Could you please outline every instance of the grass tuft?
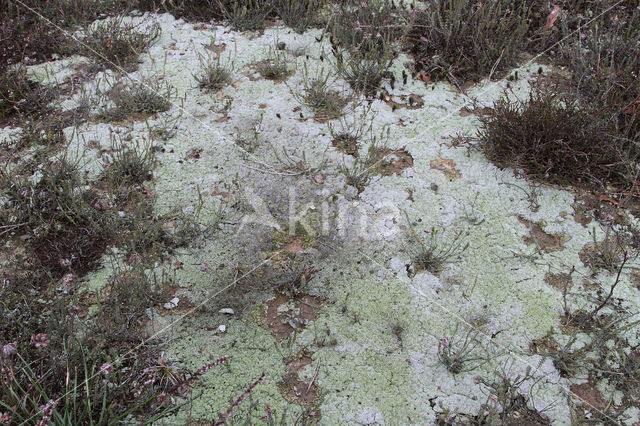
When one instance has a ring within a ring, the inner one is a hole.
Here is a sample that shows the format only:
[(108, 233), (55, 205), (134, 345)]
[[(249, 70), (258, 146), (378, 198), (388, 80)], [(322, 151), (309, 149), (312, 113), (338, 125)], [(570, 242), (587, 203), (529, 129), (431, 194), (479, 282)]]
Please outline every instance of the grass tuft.
[(193, 76), (201, 89), (203, 89), (215, 92), (220, 90), (230, 83), (233, 69), (233, 66), (222, 65), (219, 54), (215, 59), (210, 55), (205, 56), (199, 56), (199, 58), (201, 69), (200, 73)]
[(468, 247), (469, 243), (464, 243), (462, 230), (455, 234), (449, 242), (442, 241), (439, 230), (432, 226), (430, 230), (425, 230), (427, 237), (423, 238), (416, 233), (413, 224), (405, 213), (409, 227), (409, 233), (414, 242), (418, 244), (417, 248), (411, 249), (411, 258), (413, 270), (410, 275), (414, 275), (422, 271), (427, 271), (433, 274), (440, 272), (446, 263), (450, 263), (456, 258), (460, 256)]
[(319, 71), (315, 77), (310, 78), (305, 66), (303, 79), (304, 81), (304, 94), (296, 96), (300, 103), (313, 111), (317, 117), (321, 117), (328, 120), (339, 118), (342, 114), (343, 110), (351, 100), (351, 96), (345, 96), (339, 92), (332, 89), (334, 82), (330, 77), (329, 73), (324, 74), (324, 70)]
[(330, 25), (331, 42), (337, 70), (340, 76), (349, 83), (354, 90), (369, 96), (374, 95), (391, 65), (394, 56), (393, 43), (402, 39), (408, 26), (395, 11), (394, 3), (386, 0), (379, 0), (360, 4), (353, 4), (349, 2), (336, 6)]
[(124, 21), (122, 17), (117, 17), (95, 22), (89, 26), (77, 47), (77, 53), (84, 55), (92, 59), (97, 69), (111, 68), (115, 67), (131, 71), (137, 68), (138, 56), (146, 50), (160, 36), (160, 26), (156, 23), (148, 25), (144, 28)]
[(228, 4), (223, 3), (221, 0), (217, 0), (223, 12), (225, 17), (233, 28), (239, 31), (254, 31), (263, 30), (266, 26), (267, 20), (273, 10), (273, 6), (271, 1), (257, 0), (247, 0), (233, 1)]
[(274, 7), (278, 15), (288, 27), (299, 33), (303, 33), (307, 29), (313, 25), (316, 19), (317, 12), (323, 7), (327, 0), (275, 0)]
[(282, 81), (286, 80), (293, 72), (289, 65), (286, 52), (273, 48), (269, 48), (267, 59), (257, 64), (257, 69), (262, 77), (269, 80)]
[(168, 84), (164, 83), (156, 78), (147, 78), (137, 82), (135, 81), (119, 82), (113, 85), (108, 91), (107, 96), (111, 102), (111, 106), (103, 109), (99, 116), (108, 121), (118, 121), (131, 117), (152, 115), (160, 112), (164, 112), (170, 109), (175, 93), (175, 89)]
[(124, 185), (129, 186), (140, 185), (145, 181), (151, 178), (153, 168), (155, 164), (155, 157), (153, 147), (145, 141), (141, 143), (137, 141), (130, 145), (121, 140), (112, 146), (112, 150), (111, 161), (105, 165), (105, 176), (108, 182), (116, 187)]

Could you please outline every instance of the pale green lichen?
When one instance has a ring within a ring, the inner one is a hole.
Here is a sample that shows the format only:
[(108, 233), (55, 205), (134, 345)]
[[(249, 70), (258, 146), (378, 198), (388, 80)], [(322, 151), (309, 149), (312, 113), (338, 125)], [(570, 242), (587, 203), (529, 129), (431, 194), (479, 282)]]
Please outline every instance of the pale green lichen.
[[(578, 251), (591, 240), (589, 230), (571, 221), (573, 194), (556, 188), (537, 188), (538, 211), (531, 211), (530, 184), (509, 170), (498, 170), (479, 153), (448, 147), (449, 137), (459, 132), (473, 136), (478, 119), (459, 115), (472, 96), (486, 106), (502, 96), (507, 81), (483, 82), (464, 95), (445, 83), (427, 85), (412, 78), (387, 90), (395, 101), (412, 92), (425, 102), (421, 109), (395, 108), (379, 100), (371, 101), (375, 132), (391, 125), (389, 148), (406, 148), (414, 165), (392, 176), (377, 178), (358, 195), (336, 171), (344, 155), (333, 148), (325, 125), (299, 116), (297, 102), (289, 90), (303, 90), (299, 72), (284, 85), (256, 79), (247, 66), (263, 58), (265, 49), (277, 40), (306, 49), (310, 58), (296, 58), (298, 68), (305, 59), (311, 72), (327, 65), (319, 56), (329, 54), (329, 41), (316, 42), (317, 30), (300, 35), (269, 28), (254, 40), (224, 28), (200, 29), (166, 15), (159, 15), (163, 33), (132, 77), (139, 78), (151, 72), (162, 73), (166, 82), (177, 88), (179, 101), (169, 111), (173, 118), (185, 107), (173, 138), (153, 141), (160, 149), (154, 183), (157, 215), (200, 213), (195, 220), (202, 227), (220, 220), (218, 207), (223, 203), (232, 217), (206, 235), (197, 236), (189, 247), (173, 255), (184, 266), (174, 272), (180, 300), (197, 308), (184, 317), (172, 311), (154, 319), (150, 327), (168, 338), (168, 356), (194, 369), (222, 355), (232, 355), (229, 366), (210, 370), (191, 391), (199, 397), (182, 409), (170, 422), (212, 421), (264, 371), (266, 378), (251, 397), (281, 413), (286, 409), (295, 418), (304, 408), (285, 401), (277, 385), (286, 373), (285, 358), (307, 348), (314, 361), (299, 373), (302, 380), (315, 381), (321, 392), (314, 405), (320, 409), (323, 424), (351, 423), (432, 424), (441, 406), (472, 415), (481, 408), (484, 389), (474, 377), (489, 378), (510, 359), (509, 374), (514, 376), (532, 368), (539, 383), (529, 386), (537, 410), (554, 403), (544, 414), (559, 425), (571, 421), (566, 398), (567, 382), (560, 378), (552, 363), (536, 355), (525, 355), (531, 341), (559, 328), (563, 294), (543, 281), (548, 270), (588, 274), (588, 270), (579, 262)], [(324, 202), (332, 210), (345, 205), (344, 223), (331, 225), (328, 235), (306, 239), (304, 249), (325, 253), (313, 259), (317, 273), (307, 290), (326, 299), (315, 320), (296, 336), (279, 342), (254, 316), (273, 293), (255, 274), (245, 284), (234, 283), (234, 272), (251, 269), (281, 245), (272, 226), (239, 225), (244, 214), (253, 210), (245, 198), (247, 188), (264, 199), (275, 219), (287, 225), (275, 211), (286, 212), (287, 185), (295, 186), (301, 203), (314, 202), (320, 210), (309, 215), (317, 220)], [(410, 279), (405, 268), (408, 262), (405, 214), (419, 221), (419, 232), (434, 227), (445, 229), (444, 242), (460, 230), (470, 246), (437, 277), (423, 272)], [(234, 100), (226, 119), (215, 111), (218, 100), (195, 89), (193, 74), (199, 54), (214, 34), (238, 72), (223, 92)], [(437, 359), (439, 339), (476, 327), (488, 362), (454, 377)], [(90, 177), (100, 173), (99, 148), (88, 148), (91, 139), (104, 149), (113, 126), (89, 124), (69, 139), (73, 150), (84, 154)], [(316, 176), (285, 176), (272, 151), (284, 148), (327, 159), (327, 166)], [(549, 254), (525, 243), (526, 228), (517, 217), (545, 224), (544, 232), (569, 235), (560, 250)], [(255, 151), (249, 154), (233, 143), (237, 129), (260, 119), (260, 139)], [(528, 79), (538, 71), (537, 63), (518, 68), (521, 79), (510, 83), (513, 94), (523, 98), (529, 91)], [(636, 311), (640, 302), (626, 275), (618, 291)], [(88, 287), (97, 290), (111, 273), (108, 268), (88, 276)], [(128, 130), (133, 137), (149, 137), (146, 123), (134, 123)], [(232, 317), (219, 313), (235, 296), (240, 306)], [(367, 234), (358, 234), (360, 216), (375, 218)], [(408, 58), (401, 54), (390, 70), (400, 76)], [(458, 171), (452, 179), (437, 167), (443, 161)], [(363, 103), (355, 108), (354, 115), (367, 109)], [(468, 220), (475, 209), (478, 220)]]

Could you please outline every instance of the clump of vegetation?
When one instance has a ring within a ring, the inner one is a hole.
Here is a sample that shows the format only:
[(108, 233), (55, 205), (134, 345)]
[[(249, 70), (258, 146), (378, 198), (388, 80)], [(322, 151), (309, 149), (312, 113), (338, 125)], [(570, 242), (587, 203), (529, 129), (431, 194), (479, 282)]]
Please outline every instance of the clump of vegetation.
[(128, 0), (37, 0), (29, 1), (26, 5), (10, 0), (0, 0), (0, 8), (3, 12), (3, 18), (0, 27), (0, 73), (11, 65), (22, 62), (29, 65), (51, 59), (54, 54), (68, 54), (66, 47), (68, 40), (64, 30), (85, 24), (96, 19), (101, 15), (118, 11), (126, 8)]
[(529, 177), (554, 183), (596, 184), (604, 188), (608, 184), (627, 189), (633, 183), (637, 173), (634, 167), (640, 158), (640, 146), (632, 140), (615, 135), (615, 130), (608, 121), (602, 118), (602, 112), (588, 106), (582, 105), (575, 99), (560, 96), (546, 88), (539, 87), (534, 89), (527, 101), (514, 101), (504, 98), (496, 102), (492, 114), (480, 117), (481, 127), (478, 133), (480, 145), (489, 159), (501, 168), (512, 167), (523, 171)]
[(133, 24), (124, 22), (122, 18), (112, 18), (93, 23), (86, 30), (77, 47), (77, 53), (87, 56), (93, 60), (96, 67), (101, 68), (122, 68), (129, 72), (136, 68), (138, 56), (150, 46), (160, 36), (160, 26), (156, 23), (148, 25), (144, 28)]
[(304, 83), (304, 93), (301, 95), (296, 95), (297, 99), (304, 105), (315, 113), (317, 118), (329, 120), (339, 118), (342, 114), (343, 110), (350, 101), (350, 96), (344, 96), (339, 92), (332, 89), (334, 82), (330, 77), (329, 73), (324, 74), (324, 70), (319, 71), (315, 77), (310, 78), (305, 66), (303, 79)]
[(126, 337), (135, 338), (136, 334), (143, 325), (143, 318), (147, 309), (152, 308), (155, 304), (154, 300), (159, 300), (166, 286), (170, 283), (166, 280), (159, 280), (156, 276), (150, 277), (145, 270), (143, 263), (138, 263), (123, 271), (119, 271), (111, 276), (107, 284), (101, 291), (101, 301), (96, 326), (100, 330), (95, 334), (102, 340), (101, 344), (107, 344), (111, 341), (116, 341)]
[(47, 152), (65, 141), (63, 129), (68, 123), (61, 121), (55, 121), (46, 119), (40, 120), (30, 119), (19, 122), (21, 129), (18, 138), (14, 139), (11, 147), (7, 146), (7, 152), (20, 152), (24, 149), (33, 149), (36, 157), (45, 156)]
[[(347, 184), (353, 186), (360, 192), (370, 183), (374, 176), (380, 173), (384, 160), (389, 153), (387, 146), (388, 135), (389, 130), (387, 127), (387, 134), (382, 133), (380, 137), (376, 136), (372, 136), (368, 142), (368, 147), (365, 155), (357, 155), (350, 166), (344, 165), (339, 166), (339, 171), (345, 176)], [(350, 137), (348, 133), (344, 133), (341, 137), (346, 138)], [(370, 127), (369, 131), (372, 131)]]
[(640, 10), (630, 5), (629, 9), (620, 11), (615, 8), (584, 28), (579, 29), (577, 36), (571, 38), (572, 42), (563, 47), (560, 57), (561, 63), (569, 66), (572, 71), (571, 83), (572, 89), (584, 102), (595, 106), (604, 111), (603, 118), (611, 127), (610, 132), (617, 137), (634, 140), (636, 145), (640, 142), (640, 70), (640, 56), (628, 53), (636, 51), (640, 41)]
[(13, 115), (23, 116), (41, 114), (47, 111), (49, 102), (51, 102), (54, 94), (52, 89), (44, 87), (38, 83), (29, 79), (27, 75), (27, 69), (23, 66), (17, 66), (6, 70), (0, 73), (0, 119), (6, 118)]
[(481, 145), (486, 155), (499, 167), (514, 167), (532, 178), (553, 183), (595, 187), (608, 193), (636, 196), (640, 173), (636, 166), (640, 157), (640, 84), (638, 78), (640, 71), (640, 57), (627, 53), (636, 50), (640, 40), (640, 10), (626, 2), (593, 2), (587, 0), (578, 2), (559, 2), (552, 10), (542, 7), (546, 14), (539, 16), (532, 12), (531, 25), (538, 29), (530, 42), (545, 45), (544, 34), (559, 42), (556, 50), (550, 53), (553, 60), (571, 69), (571, 75), (562, 85), (555, 87), (540, 85), (534, 88), (528, 101), (513, 101), (505, 98), (495, 104), (493, 114), (481, 117), (482, 127), (479, 133)]
[(130, 144), (120, 140), (116, 143), (112, 144), (112, 153), (110, 161), (104, 165), (105, 169), (105, 177), (110, 184), (117, 186), (128, 185), (126, 186), (140, 185), (151, 177), (153, 168), (155, 164), (155, 156), (152, 145), (146, 141), (136, 141)]
[(459, 256), (468, 248), (469, 244), (464, 242), (462, 230), (455, 234), (449, 243), (444, 241), (440, 238), (440, 231), (434, 227), (424, 232), (429, 236), (426, 239), (419, 236), (416, 232), (407, 214), (405, 212), (409, 228), (409, 235), (418, 246), (411, 250), (411, 256), (413, 271), (411, 272), (414, 276), (417, 272), (426, 271), (433, 273), (437, 273), (441, 271), (444, 265), (453, 261), (453, 259)]
[[(613, 19), (612, 24), (617, 18), (623, 21), (637, 13), (636, 9), (637, 5), (633, 0), (624, 0), (620, 1), (610, 0), (597, 1), (589, 0), (561, 0), (552, 2), (545, 0), (527, 0), (529, 7), (529, 32), (528, 36), (530, 48), (539, 51), (547, 50), (553, 59), (558, 59), (563, 56), (566, 47), (574, 43), (578, 38), (583, 39), (580, 33), (588, 29), (595, 23), (601, 24), (603, 20)], [(599, 29), (606, 31), (606, 26)]]
[(307, 262), (296, 262), (294, 263), (288, 262), (278, 268), (277, 274), (274, 280), (273, 285), (276, 290), (287, 294), (290, 298), (294, 298), (307, 291), (307, 285), (313, 278), (317, 271), (313, 265)]
[(275, 0), (274, 6), (277, 14), (282, 19), (284, 23), (298, 33), (302, 33), (314, 23), (317, 13), (325, 4), (327, 0)]
[(380, 85), (390, 66), (394, 56), (392, 43), (401, 39), (406, 31), (407, 25), (398, 14), (394, 13), (395, 7), (391, 1), (379, 0), (360, 4), (353, 4), (346, 2), (338, 6), (330, 23), (330, 30), (332, 46), (336, 67), (341, 77), (345, 79), (354, 90), (369, 96), (374, 95)]
[(224, 11), (223, 7), (227, 6), (236, 0), (209, 0), (205, 1), (199, 0), (175, 0), (171, 1), (155, 0), (136, 0), (136, 7), (140, 10), (152, 12), (172, 14), (177, 19), (181, 18), (187, 21), (201, 21), (220, 20), (224, 19)]
[[(605, 382), (618, 392), (624, 396), (615, 409), (605, 410), (598, 415), (598, 420), (620, 419), (620, 415), (628, 408), (633, 406), (640, 394), (640, 356), (637, 345), (633, 343), (635, 336), (634, 330), (640, 325), (640, 320), (636, 319), (637, 314), (629, 313), (611, 295), (620, 278), (618, 274), (607, 297), (591, 313), (581, 310), (565, 314), (564, 326), (585, 333), (589, 338), (588, 344), (580, 343), (573, 335), (564, 346), (559, 348), (554, 344), (541, 354), (552, 359), (555, 367), (566, 377), (579, 376), (581, 380), (586, 378), (590, 384)], [(584, 372), (589, 373), (584, 378)], [(603, 397), (609, 399), (608, 395)]]
[(64, 159), (58, 160), (49, 160), (40, 165), (22, 170), (4, 170), (0, 176), (0, 190), (5, 201), (3, 209), (0, 213), (0, 224), (7, 227), (18, 227), (32, 238), (31, 244), (40, 263), (40, 267), (53, 273), (67, 270), (59, 264), (63, 259), (72, 260), (85, 268), (90, 268), (103, 252), (107, 242), (103, 228), (109, 225), (103, 214), (94, 207), (95, 193), (83, 189), (77, 166)]
[(351, 121), (347, 118), (340, 118), (339, 127), (331, 123), (328, 124), (328, 129), (332, 138), (332, 145), (342, 152), (355, 157), (359, 157), (359, 145), (367, 127), (370, 131), (374, 116), (369, 119), (366, 118), (367, 110), (361, 116), (357, 115), (353, 116)]
[(463, 372), (470, 371), (478, 367), (480, 363), (488, 360), (488, 356), (480, 356), (476, 354), (477, 350), (481, 343), (477, 336), (478, 332), (474, 329), (470, 329), (461, 340), (457, 339), (457, 328), (452, 337), (445, 336), (439, 339), (438, 344), (438, 360), (446, 367), (448, 371), (455, 375)]
[(400, 14), (392, 1), (386, 0), (375, 0), (366, 2), (344, 1), (335, 5), (329, 26), (331, 41), (334, 48), (341, 47), (351, 52), (358, 51), (376, 52), (381, 53), (387, 50), (385, 45), (393, 41), (402, 39), (406, 35), (408, 22), (404, 15)]
[(369, 96), (374, 95), (377, 89), (386, 75), (394, 57), (393, 43), (402, 39), (406, 33), (408, 26), (402, 15), (395, 13), (395, 6), (391, 1), (380, 0), (367, 3), (363, 5), (346, 2), (339, 6), (330, 24), (332, 46), (336, 64), (340, 76), (346, 80), (354, 90)]
[(270, 80), (285, 81), (293, 72), (289, 65), (289, 62), (286, 55), (286, 52), (278, 49), (269, 48), (269, 51), (267, 59), (257, 64), (257, 69), (262, 77)]
[(594, 271), (603, 269), (609, 272), (616, 272), (618, 269), (625, 255), (625, 244), (621, 236), (617, 234), (611, 236), (611, 227), (607, 227), (605, 238), (601, 241), (597, 241), (595, 226), (593, 229), (593, 243), (588, 245), (580, 252), (580, 259)]
[(271, 1), (257, 0), (242, 0), (240, 1), (233, 1), (228, 4), (218, 2), (221, 7), (225, 17), (233, 28), (240, 31), (255, 31), (265, 29), (267, 20), (273, 10), (273, 5)]
[(347, 81), (353, 90), (369, 96), (375, 95), (377, 89), (378, 89), (392, 62), (393, 58), (391, 50), (386, 50), (381, 54), (372, 51), (363, 53), (353, 54), (347, 56), (340, 52), (336, 52), (336, 65), (339, 73), (342, 78)]
[(221, 63), (221, 60), (219, 55), (214, 59), (210, 54), (205, 57), (199, 55), (199, 59), (201, 66), (200, 74), (194, 75), (194, 77), (200, 88), (215, 92), (216, 91), (220, 90), (231, 82), (231, 75), (233, 70), (233, 66), (227, 66)]
[[(193, 372), (166, 361), (159, 341), (143, 339), (145, 309), (154, 305), (153, 297), (161, 288), (162, 284), (149, 278), (140, 263), (115, 274), (100, 294), (96, 312), (87, 315), (87, 305), (82, 302), (82, 297), (96, 297), (86, 293), (78, 283), (79, 277), (71, 272), (64, 276), (60, 288), (51, 284), (45, 276), (19, 274), (16, 269), (7, 270), (10, 286), (2, 288), (3, 308), (19, 312), (19, 317), (13, 317), (2, 324), (3, 347), (0, 356), (0, 369), (3, 378), (0, 382), (0, 411), (10, 423), (73, 424), (87, 424), (106, 425), (134, 419), (152, 422), (169, 414), (175, 406), (172, 399), (186, 395), (193, 380), (214, 366), (226, 361), (229, 357), (223, 357)], [(32, 296), (46, 291), (46, 302)]]
[[(166, 285), (171, 283), (166, 272), (155, 274), (158, 263), (175, 242), (162, 231), (162, 219), (153, 214), (153, 194), (143, 186), (154, 163), (151, 147), (146, 145), (135, 151), (120, 140), (104, 179), (97, 182), (86, 182), (76, 161), (71, 163), (63, 153), (51, 158), (49, 135), (37, 133), (37, 144), (46, 146), (23, 160), (5, 165), (0, 173), (0, 251), (2, 261), (0, 296), (0, 337), (0, 416), (4, 422), (32, 424), (112, 424), (124, 421), (152, 422), (170, 413), (176, 406), (176, 398), (186, 396), (194, 379), (225, 360), (219, 359), (193, 372), (168, 361), (162, 353), (162, 342), (146, 338), (148, 311), (165, 298)], [(108, 246), (115, 246), (126, 259), (126, 265), (117, 263), (116, 272), (102, 289), (92, 290), (81, 284), (83, 275), (96, 267)]]
[(4, 72), (9, 66), (22, 62), (27, 63), (36, 63), (49, 59), (53, 53), (57, 52), (66, 39), (62, 31), (45, 23), (36, 15), (27, 11), (20, 5), (10, 0), (0, 0), (0, 8), (3, 12), (2, 22), (0, 26), (0, 73)]
[(542, 413), (530, 408), (528, 404), (530, 397), (530, 391), (524, 390), (530, 386), (535, 386), (537, 380), (531, 367), (527, 367), (526, 371), (522, 374), (518, 374), (512, 377), (508, 371), (495, 371), (493, 380), (481, 379), (480, 383), (485, 387), (489, 394), (486, 403), (483, 404), (481, 411), (474, 420), (480, 424), (510, 424), (517, 423), (526, 418), (529, 423), (542, 425), (549, 424), (548, 419)]
[(527, 40), (529, 8), (525, 1), (499, 0), (479, 3), (471, 0), (429, 0), (426, 9), (418, 12), (409, 36), (412, 51), (416, 58), (415, 63), (416, 71), (422, 71), (432, 80), (448, 79), (455, 84), (471, 79), (475, 80), (498, 71), (507, 70), (514, 65), (521, 50), (526, 46)]
[(139, 81), (135, 81), (119, 82), (113, 85), (106, 94), (111, 103), (110, 107), (104, 109), (100, 114), (101, 118), (110, 121), (116, 121), (125, 119), (132, 116), (146, 116), (169, 110), (172, 104), (172, 100), (175, 95), (175, 89), (167, 83), (165, 83), (156, 78), (149, 78)]

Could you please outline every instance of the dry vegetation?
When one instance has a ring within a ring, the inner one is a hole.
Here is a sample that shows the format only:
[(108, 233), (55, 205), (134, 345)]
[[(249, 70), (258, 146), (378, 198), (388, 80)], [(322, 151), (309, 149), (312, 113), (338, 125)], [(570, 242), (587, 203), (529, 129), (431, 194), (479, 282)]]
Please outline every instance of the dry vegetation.
[[(65, 158), (60, 123), (67, 123), (53, 105), (57, 91), (29, 79), (24, 66), (79, 52), (92, 59), (95, 71), (107, 68), (133, 70), (139, 58), (160, 35), (156, 26), (134, 27), (120, 19), (131, 9), (165, 12), (193, 21), (225, 21), (238, 31), (260, 31), (279, 18), (299, 32), (318, 24), (331, 40), (335, 70), (355, 91), (369, 98), (376, 96), (399, 47), (414, 55), (414, 73), (424, 81), (448, 80), (458, 87), (470, 80), (501, 77), (522, 59), (523, 53), (545, 53), (544, 59), (570, 68), (572, 76), (560, 86), (537, 85), (528, 99), (497, 101), (491, 114), (482, 118), (477, 140), (488, 159), (501, 168), (511, 167), (531, 178), (550, 183), (588, 186), (628, 200), (639, 197), (640, 129), (640, 11), (634, 1), (559, 1), (561, 14), (554, 19), (552, 3), (539, 0), (495, 0), (481, 3), (467, 0), (428, 1), (426, 10), (409, 10), (392, 1), (241, 1), (214, 0), (138, 1), (62, 0), (29, 2), (31, 11), (9, 0), (0, 0), (0, 123), (21, 124), (20, 142), (0, 154), (4, 165), (0, 172), (0, 258), (3, 262), (0, 293), (0, 414), (9, 413), (14, 423), (111, 424), (123, 420), (149, 421), (170, 413), (196, 378), (215, 364), (193, 373), (164, 358), (161, 342), (144, 334), (145, 314), (168, 284), (168, 277), (149, 274), (152, 265), (187, 240), (165, 233), (163, 219), (154, 213), (153, 193), (145, 186), (156, 164), (153, 149), (144, 141), (116, 141), (101, 179), (87, 182), (78, 165)], [(602, 311), (589, 320), (578, 321), (579, 312), (567, 312), (564, 319), (596, 336), (591, 345), (603, 356), (592, 367), (614, 386), (636, 400), (640, 387), (638, 351), (616, 349), (629, 344), (616, 336), (619, 330)], [(108, 105), (97, 118), (106, 121), (136, 119), (171, 108), (171, 88), (128, 83), (115, 85), (106, 97)], [(355, 157), (353, 162), (338, 168), (350, 184), (361, 190), (373, 179), (386, 152), (380, 137), (361, 141), (363, 125), (333, 135)], [(441, 243), (434, 228), (425, 241), (414, 234), (413, 269), (436, 272), (467, 249), (461, 234), (454, 236), (448, 244)], [(307, 81), (299, 100), (318, 115), (336, 120), (351, 98), (333, 90), (328, 74)], [(103, 292), (89, 292), (81, 280), (97, 267), (110, 246), (120, 249), (128, 260), (126, 269), (115, 271)], [(231, 82), (231, 68), (209, 59), (195, 79), (200, 88), (217, 92)], [(311, 264), (284, 273), (277, 285), (295, 298), (317, 271)], [(284, 81), (292, 72), (283, 52), (273, 49), (259, 70), (264, 78)], [(496, 390), (504, 407), (526, 407), (514, 391), (520, 384), (499, 379), (485, 385)], [(470, 363), (455, 358), (448, 342), (438, 354), (449, 370), (457, 374)], [(594, 266), (616, 272), (627, 252), (616, 249), (615, 258)], [(513, 411), (486, 411), (492, 420), (513, 421)], [(558, 349), (550, 354), (568, 375), (572, 366)], [(81, 40), (71, 40), (64, 31), (84, 28)], [(619, 342), (613, 350), (596, 343), (608, 339)], [(114, 20), (93, 22), (104, 15), (119, 16)], [(575, 358), (580, 354), (569, 345), (564, 351)], [(358, 147), (363, 141), (369, 148), (359, 156)], [(463, 352), (476, 345), (463, 340)], [(58, 25), (53, 28), (40, 15)]]

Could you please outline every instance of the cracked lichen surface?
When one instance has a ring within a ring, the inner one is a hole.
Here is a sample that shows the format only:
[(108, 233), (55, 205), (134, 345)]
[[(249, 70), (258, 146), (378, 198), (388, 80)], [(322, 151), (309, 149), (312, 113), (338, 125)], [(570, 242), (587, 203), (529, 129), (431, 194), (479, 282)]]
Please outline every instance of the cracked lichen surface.
[[(90, 123), (65, 131), (72, 152), (81, 155), (89, 179), (98, 177), (114, 131), (149, 139), (148, 128), (170, 121), (175, 134), (150, 141), (159, 149), (153, 184), (157, 214), (187, 214), (199, 209), (198, 223), (214, 228), (172, 257), (183, 265), (174, 272), (178, 311), (158, 309), (150, 328), (168, 339), (167, 356), (195, 369), (225, 354), (233, 357), (226, 367), (215, 367), (198, 381), (191, 393), (198, 396), (167, 422), (212, 421), (263, 372), (267, 376), (250, 397), (293, 419), (306, 408), (285, 401), (278, 386), (287, 372), (286, 359), (306, 348), (313, 359), (299, 374), (302, 381), (315, 383), (321, 389), (313, 405), (321, 412), (320, 423), (432, 424), (443, 410), (475, 415), (491, 395), (477, 378), (493, 379), (496, 368), (515, 378), (530, 368), (533, 376), (520, 390), (531, 397), (528, 407), (542, 411), (555, 424), (571, 422), (569, 380), (561, 377), (551, 361), (529, 351), (530, 341), (544, 337), (550, 330), (559, 335), (562, 293), (545, 282), (547, 272), (569, 272), (573, 266), (577, 277), (591, 274), (577, 253), (592, 240), (593, 225), (601, 238), (605, 233), (598, 223), (584, 227), (573, 220), (575, 195), (566, 189), (541, 186), (536, 189), (538, 209), (531, 209), (531, 184), (511, 171), (497, 169), (479, 152), (451, 146), (451, 135), (473, 136), (478, 126), (477, 116), (460, 113), (474, 99), (488, 107), (507, 90), (507, 81), (481, 82), (464, 94), (444, 83), (427, 84), (409, 77), (406, 85), (386, 86), (392, 101), (414, 93), (425, 103), (419, 108), (395, 108), (380, 100), (363, 101), (347, 114), (355, 118), (367, 109), (376, 135), (389, 129), (388, 148), (405, 149), (413, 159), (413, 166), (391, 176), (378, 176), (360, 193), (347, 185), (338, 167), (353, 160), (333, 147), (327, 124), (312, 120), (312, 112), (298, 104), (292, 92), (303, 91), (302, 68), (331, 70), (330, 46), (317, 29), (299, 35), (283, 27), (268, 28), (262, 35), (237, 33), (225, 27), (188, 24), (165, 14), (133, 19), (160, 22), (162, 35), (129, 78), (157, 75), (178, 90), (172, 109), (141, 122), (120, 124)], [(280, 226), (287, 230), (291, 197), (295, 197), (296, 212), (311, 204), (300, 220), (318, 221), (327, 207), (332, 223), (327, 234), (310, 239), (312, 247), (303, 247), (317, 270), (306, 291), (326, 299), (314, 320), (280, 343), (259, 319), (264, 303), (275, 295), (259, 274), (279, 247), (274, 242), (275, 229), (266, 222), (243, 221), (260, 206), (251, 200), (256, 196)], [(444, 246), (460, 231), (467, 247), (436, 276), (425, 271), (408, 275), (413, 242), (406, 217), (420, 235), (435, 226)], [(214, 95), (198, 89), (193, 75), (199, 70), (198, 57), (212, 41), (225, 46), (221, 58), (234, 64), (232, 83)], [(484, 343), (474, 351), (470, 370), (453, 375), (438, 359), (438, 347), (444, 337), (459, 345), (470, 332)], [(278, 40), (285, 43), (293, 73), (285, 83), (260, 79), (249, 65), (264, 59)], [(312, 166), (327, 162), (318, 174), (287, 175), (278, 159), (284, 147), (297, 160), (304, 154)], [(539, 223), (545, 233), (562, 235), (562, 244), (557, 251), (544, 251), (525, 241), (530, 232), (525, 223)], [(64, 80), (78, 57), (32, 67), (32, 74), (46, 82)], [(509, 96), (524, 98), (540, 65), (532, 63), (517, 69), (521, 79), (510, 83)], [(640, 297), (626, 272), (615, 292), (630, 312), (638, 312)], [(238, 136), (249, 138), (257, 127), (256, 148), (249, 153), (235, 143)], [(108, 279), (104, 269), (89, 276), (86, 285), (95, 289)], [(399, 76), (410, 59), (400, 54), (391, 70)], [(236, 285), (234, 271), (245, 273), (254, 267), (257, 272)], [(459, 173), (448, 174), (434, 164), (451, 164)], [(582, 282), (574, 277), (572, 292), (586, 292)], [(219, 111), (226, 97), (233, 102), (226, 116)], [(628, 410), (628, 422), (638, 421), (638, 410)], [(600, 273), (605, 289), (615, 276)], [(85, 89), (91, 94), (99, 81), (85, 82)], [(218, 311), (231, 306), (235, 313), (230, 316)], [(193, 310), (179, 310), (188, 301)], [(573, 302), (589, 306), (584, 297)]]

